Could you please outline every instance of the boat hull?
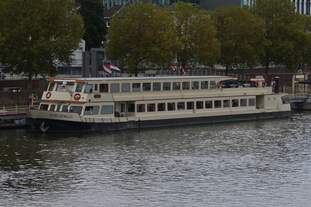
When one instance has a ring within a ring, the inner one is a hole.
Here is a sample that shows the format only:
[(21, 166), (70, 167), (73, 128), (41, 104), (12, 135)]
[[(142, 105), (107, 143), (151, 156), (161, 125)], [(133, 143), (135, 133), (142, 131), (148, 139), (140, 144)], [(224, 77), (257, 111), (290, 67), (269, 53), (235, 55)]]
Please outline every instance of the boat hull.
[(35, 119), (30, 119), (31, 124), (33, 130), (39, 130), (42, 132), (66, 132), (89, 131), (114, 131), (130, 129), (138, 129), (157, 128), (161, 127), (184, 126), (195, 125), (212, 124), (233, 122), (248, 121), (252, 121), (268, 119), (273, 119), (286, 118), (290, 116), (291, 112), (289, 111), (285, 111), (283, 112), (274, 112), (256, 113), (250, 114), (228, 115), (220, 116), (198, 117), (189, 118), (167, 119), (156, 120), (136, 121), (125, 122), (109, 123), (91, 123), (79, 122), (67, 121), (48, 119), (39, 118)]

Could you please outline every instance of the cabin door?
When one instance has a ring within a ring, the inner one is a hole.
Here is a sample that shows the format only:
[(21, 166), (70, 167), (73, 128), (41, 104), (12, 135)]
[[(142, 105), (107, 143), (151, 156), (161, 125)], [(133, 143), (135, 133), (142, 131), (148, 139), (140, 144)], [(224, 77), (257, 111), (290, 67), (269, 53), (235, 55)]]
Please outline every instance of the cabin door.
[(135, 103), (133, 102), (117, 102), (115, 105), (116, 110), (116, 114), (119, 114), (119, 116), (124, 117), (135, 116)]

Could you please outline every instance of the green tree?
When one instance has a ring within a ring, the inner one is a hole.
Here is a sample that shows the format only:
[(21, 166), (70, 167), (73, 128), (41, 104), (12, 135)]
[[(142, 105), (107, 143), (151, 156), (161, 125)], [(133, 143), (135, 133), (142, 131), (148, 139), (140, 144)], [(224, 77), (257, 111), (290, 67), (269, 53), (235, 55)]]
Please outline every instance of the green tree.
[(220, 52), (220, 45), (217, 39), (216, 34), (216, 29), (207, 11), (200, 9), (192, 4), (184, 3), (177, 3), (174, 10), (175, 23), (175, 27), (177, 38), (176, 44), (177, 48), (177, 60), (180, 65), (184, 66), (188, 64), (196, 64), (198, 63), (211, 66), (215, 64), (219, 58)]
[(129, 69), (129, 72), (136, 74), (146, 65), (151, 63), (159, 65), (164, 65), (169, 63), (175, 56), (174, 49), (176, 36), (175, 38), (173, 18), (167, 10), (154, 6), (156, 5), (138, 3), (136, 4), (130, 5), (122, 9), (119, 14), (113, 17), (110, 28), (109, 27), (107, 42), (108, 42), (107, 53), (112, 60), (116, 60)]
[(293, 5), (291, 0), (257, 0), (256, 5), (253, 9), (256, 15), (262, 17), (265, 23), (266, 32), (265, 36), (266, 40), (264, 43), (264, 51), (261, 57), (261, 63), (266, 66), (267, 70), (271, 64), (282, 64), (287, 65), (288, 68), (294, 70), (297, 66), (297, 60), (301, 60), (301, 56), (297, 59), (297, 54), (301, 55), (304, 46), (300, 44), (303, 38), (305, 40), (304, 22), (300, 15), (296, 13)]
[(22, 73), (31, 79), (35, 75), (46, 75), (55, 72), (55, 67), (56, 63), (68, 63), (70, 60), (70, 56), (79, 43), (82, 36), (83, 26), (81, 17), (75, 12), (73, 0), (29, 0), (25, 1), (15, 0), (1, 0), (0, 9), (0, 35), (3, 39), (0, 42), (0, 62), (8, 67), (10, 72), (18, 74)]
[(102, 43), (105, 39), (106, 31), (106, 27), (105, 22), (103, 18), (103, 1), (101, 0), (77, 0), (77, 3), (79, 7), (79, 11), (83, 19), (85, 27), (85, 32), (83, 36), (83, 38), (86, 42), (86, 49), (88, 50), (92, 48), (97, 48), (102, 47)]
[(228, 68), (237, 67), (244, 65), (251, 67), (255, 65), (259, 62), (259, 58), (262, 52), (263, 48), (262, 43), (266, 39), (264, 38), (265, 32), (264, 23), (262, 19), (256, 16), (249, 11), (238, 7), (228, 7), (226, 8), (218, 9), (213, 13), (213, 17), (218, 33), (218, 38), (221, 44), (221, 54), (220, 63)]

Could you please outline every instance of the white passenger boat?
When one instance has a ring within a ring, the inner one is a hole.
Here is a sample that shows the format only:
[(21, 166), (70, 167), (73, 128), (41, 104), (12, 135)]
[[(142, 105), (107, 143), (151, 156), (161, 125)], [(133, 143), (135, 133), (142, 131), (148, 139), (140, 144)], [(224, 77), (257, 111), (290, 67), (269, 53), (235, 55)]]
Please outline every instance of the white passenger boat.
[(287, 94), (274, 93), (271, 87), (266, 87), (261, 83), (255, 87), (250, 84), (229, 86), (223, 87), (224, 81), (232, 80), (232, 77), (216, 76), (174, 76), (172, 77), (137, 77), (115, 78), (90, 78), (68, 79), (50, 79), (48, 87), (44, 92), (38, 110), (31, 110), (31, 117), (34, 127), (44, 132), (49, 131), (81, 130), (104, 131), (127, 129), (136, 129), (201, 124), (252, 120), (287, 117), (290, 115), (290, 106), (283, 97)]

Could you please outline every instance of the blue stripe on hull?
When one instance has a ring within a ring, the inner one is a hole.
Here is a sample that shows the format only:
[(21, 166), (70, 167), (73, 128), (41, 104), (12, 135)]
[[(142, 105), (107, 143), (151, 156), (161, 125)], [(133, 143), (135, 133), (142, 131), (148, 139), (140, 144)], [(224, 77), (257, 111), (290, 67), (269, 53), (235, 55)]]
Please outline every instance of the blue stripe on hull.
[(43, 128), (47, 128), (47, 132), (51, 132), (80, 131), (113, 131), (129, 129), (135, 129), (154, 128), (176, 126), (194, 125), (209, 124), (224, 123), (228, 122), (245, 121), (259, 120), (268, 119), (276, 119), (289, 117), (291, 112), (275, 112), (271, 113), (250, 114), (236, 115), (217, 116), (209, 117), (202, 117), (188, 118), (159, 120), (141, 121), (137, 121), (118, 123), (90, 123), (74, 122), (57, 120), (45, 119), (33, 119), (31, 120), (33, 128), (36, 130), (40, 130), (40, 126), (42, 129), (42, 123), (44, 122)]

